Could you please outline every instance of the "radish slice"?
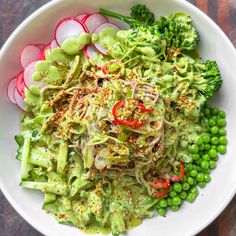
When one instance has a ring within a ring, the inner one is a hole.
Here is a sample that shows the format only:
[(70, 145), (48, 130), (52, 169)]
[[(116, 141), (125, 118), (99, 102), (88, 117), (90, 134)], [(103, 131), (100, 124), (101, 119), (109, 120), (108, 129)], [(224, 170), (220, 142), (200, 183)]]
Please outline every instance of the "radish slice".
[(23, 98), (22, 97), (18, 92), (16, 88), (15, 87), (14, 93), (14, 97), (16, 104), (20, 109), (25, 110), (26, 106), (26, 105)]
[(85, 55), (88, 60), (95, 58), (97, 54), (97, 50), (92, 46), (88, 46), (85, 50)]
[(24, 82), (23, 73), (22, 71), (17, 77), (16, 84), (16, 88), (19, 94), (23, 97), (24, 97), (24, 91), (26, 86)]
[(24, 47), (21, 53), (20, 60), (22, 67), (24, 68), (33, 61), (37, 60), (40, 54), (41, 50), (40, 48), (34, 45), (28, 45)]
[(88, 29), (90, 34), (94, 33), (94, 32), (99, 25), (103, 24), (108, 22), (107, 18), (97, 13), (94, 13), (90, 15), (84, 20), (84, 22)]
[(51, 50), (57, 48), (58, 48), (58, 44), (57, 44), (56, 40), (53, 40), (50, 45)]
[(85, 18), (86, 20), (89, 15), (90, 14), (84, 13), (79, 15), (76, 17), (76, 18), (81, 21), (84, 22)]
[(7, 95), (9, 99), (12, 103), (16, 104), (16, 102), (14, 96), (14, 91), (16, 87), (16, 83), (17, 79), (16, 77), (12, 79), (11, 79), (9, 83), (8, 82), (7, 91)]
[[(117, 26), (117, 25), (109, 23), (105, 23), (97, 27), (97, 29), (95, 31), (96, 34), (100, 34), (103, 29), (106, 28), (113, 28), (119, 30), (121, 29)], [(94, 45), (98, 51), (102, 52), (101, 53), (106, 55), (107, 53), (107, 49), (103, 48), (100, 43), (99, 41), (98, 41), (94, 43)]]
[(49, 45), (44, 45), (46, 46), (42, 49), (40, 54), (38, 58), (36, 59), (39, 60), (45, 60), (46, 58), (45, 59), (46, 50), (51, 49), (51, 43), (47, 44)]
[(35, 61), (31, 63), (25, 68), (24, 73), (24, 81), (27, 88), (29, 88), (33, 85), (38, 85), (36, 86), (44, 87), (44, 84), (42, 82), (34, 81), (33, 79), (33, 75), (36, 70), (36, 66), (39, 61), (40, 60), (36, 61)]
[(78, 18), (67, 18), (60, 21), (57, 26), (55, 32), (55, 39), (58, 45), (61, 46), (64, 41), (69, 38), (75, 37), (79, 37), (82, 33), (88, 33), (88, 30), (84, 24), (84, 23), (77, 19)]

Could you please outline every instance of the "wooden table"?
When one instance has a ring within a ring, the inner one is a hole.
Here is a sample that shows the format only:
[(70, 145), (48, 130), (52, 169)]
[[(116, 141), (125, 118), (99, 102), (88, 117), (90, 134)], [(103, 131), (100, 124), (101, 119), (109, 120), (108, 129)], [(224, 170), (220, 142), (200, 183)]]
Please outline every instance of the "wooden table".
[[(0, 0), (0, 46), (3, 44), (13, 30), (29, 15), (42, 5), (50, 1), (47, 0)], [(211, 17), (215, 21), (216, 21), (229, 37), (236, 47), (236, 0), (188, 0), (192, 3), (197, 6)], [(38, 236), (42, 235), (39, 233), (23, 220), (7, 201), (0, 191), (0, 236)], [(236, 236), (236, 197), (234, 197), (230, 204), (216, 220), (199, 234), (199, 236)]]

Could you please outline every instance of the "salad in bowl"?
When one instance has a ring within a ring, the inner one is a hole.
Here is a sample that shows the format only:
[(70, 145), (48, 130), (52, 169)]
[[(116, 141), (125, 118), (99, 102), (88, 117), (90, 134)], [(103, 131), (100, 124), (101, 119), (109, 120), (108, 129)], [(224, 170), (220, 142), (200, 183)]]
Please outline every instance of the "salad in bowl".
[[(208, 102), (222, 86), (222, 80), (216, 61), (210, 60), (202, 60), (198, 51), (199, 34), (190, 16), (183, 12), (177, 12), (155, 19), (155, 15), (144, 5), (137, 4), (131, 8), (130, 17), (101, 8), (98, 12), (65, 18), (60, 21), (55, 29), (54, 40), (47, 45), (26, 45), (21, 53), (20, 59), (23, 70), (9, 82), (7, 93), (10, 100), (22, 109), (21, 131), (15, 138), (18, 145), (17, 158), (21, 163), (21, 179), (20, 186), (43, 191), (45, 195), (43, 209), (54, 216), (58, 222), (75, 226), (87, 233), (110, 233), (117, 236), (141, 224), (143, 220), (157, 215), (168, 218), (168, 211), (177, 211), (186, 201), (193, 204), (199, 193), (199, 188), (204, 188), (211, 180), (211, 171), (216, 168), (219, 155), (226, 153), (227, 146), (225, 113), (222, 109), (208, 106)], [(129, 25), (128, 30), (110, 22), (107, 17), (117, 18)]]

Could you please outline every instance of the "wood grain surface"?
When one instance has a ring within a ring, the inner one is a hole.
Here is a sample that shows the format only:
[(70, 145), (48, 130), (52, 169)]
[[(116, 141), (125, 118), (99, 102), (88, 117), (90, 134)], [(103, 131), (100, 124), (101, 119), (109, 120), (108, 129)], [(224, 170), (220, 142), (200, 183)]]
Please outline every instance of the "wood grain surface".
[[(46, 0), (0, 0), (0, 48), (11, 33), (24, 19), (41, 6), (50, 1)], [(223, 30), (229, 37), (236, 47), (236, 0), (188, 0), (190, 2), (198, 7), (212, 18)], [(0, 236), (40, 236), (41, 234), (34, 229), (26, 222), (22, 218), (11, 206), (0, 191)], [(236, 197), (235, 197), (228, 206), (217, 219), (199, 234), (199, 236), (236, 236)]]

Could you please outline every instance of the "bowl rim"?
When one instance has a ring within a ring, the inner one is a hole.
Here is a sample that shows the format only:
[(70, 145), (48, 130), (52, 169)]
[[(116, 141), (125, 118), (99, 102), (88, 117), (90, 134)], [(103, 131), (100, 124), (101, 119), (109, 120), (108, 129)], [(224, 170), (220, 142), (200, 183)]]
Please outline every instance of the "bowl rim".
[[(47, 3), (43, 5), (31, 14), (18, 25), (16, 29), (12, 32), (0, 49), (0, 58), (2, 58), (9, 46), (16, 36), (16, 35), (20, 33), (23, 28), (27, 26), (30, 22), (36, 18), (42, 13), (48, 9), (64, 1), (65, 0), (55, 0)], [(48, 236), (46, 229), (38, 224), (37, 221), (29, 217), (28, 215), (18, 202), (9, 194), (5, 186), (0, 177), (0, 189), (7, 200), (11, 205), (24, 220), (41, 233)], [(216, 22), (215, 23), (212, 19), (196, 6), (189, 2), (185, 0), (170, 0), (181, 4), (185, 5), (190, 9), (196, 12), (199, 17), (203, 18), (208, 21), (211, 27), (215, 29), (217, 33), (221, 35), (225, 42), (232, 51), (236, 60), (236, 52), (235, 48), (233, 44)], [(201, 224), (191, 232), (191, 235), (195, 235), (205, 228), (219, 216), (227, 206), (236, 194), (236, 185), (231, 191), (226, 199), (220, 204), (216, 207), (214, 213), (213, 211), (210, 218)]]

